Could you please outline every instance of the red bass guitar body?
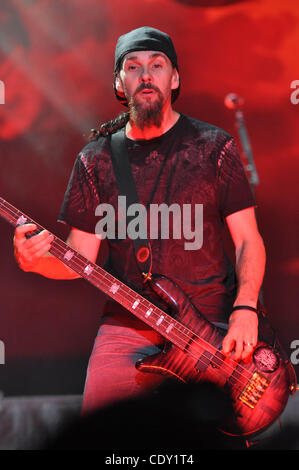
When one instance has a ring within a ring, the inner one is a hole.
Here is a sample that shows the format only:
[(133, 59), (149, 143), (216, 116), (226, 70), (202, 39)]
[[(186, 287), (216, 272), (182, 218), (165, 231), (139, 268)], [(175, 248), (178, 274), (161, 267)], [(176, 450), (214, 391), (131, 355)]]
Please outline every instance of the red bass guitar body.
[[(251, 362), (247, 363), (235, 361), (225, 356), (221, 351), (221, 345), (225, 331), (217, 327), (208, 321), (201, 315), (181, 289), (165, 276), (153, 275), (152, 281), (152, 288), (173, 310), (176, 319), (182, 326), (176, 334), (183, 338), (181, 348), (167, 341), (162, 352), (139, 361), (136, 366), (140, 371), (164, 374), (171, 377), (175, 377), (184, 382), (200, 382), (207, 381), (215, 384), (230, 395), (235, 413), (221, 428), (223, 432), (236, 436), (251, 436), (267, 428), (277, 419), (284, 409), (288, 400), (290, 393), (294, 392), (296, 387), (296, 375), (288, 359), (283, 359), (279, 350), (261, 340), (257, 344)], [(185, 340), (185, 333), (192, 330), (192, 335), (188, 334)]]

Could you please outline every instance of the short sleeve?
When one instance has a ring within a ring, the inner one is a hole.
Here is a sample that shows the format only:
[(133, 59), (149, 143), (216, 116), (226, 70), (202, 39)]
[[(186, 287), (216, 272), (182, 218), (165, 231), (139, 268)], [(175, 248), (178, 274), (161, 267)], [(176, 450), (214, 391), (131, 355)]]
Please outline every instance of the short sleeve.
[(218, 154), (219, 184), (219, 206), (221, 215), (223, 219), (233, 213), (256, 205), (255, 199), (246, 174), (236, 145), (234, 140), (231, 136), (223, 145), (219, 156)]
[(95, 215), (95, 210), (99, 203), (99, 194), (97, 170), (94, 164), (89, 160), (88, 155), (83, 150), (78, 155), (75, 161), (67, 187), (64, 198), (58, 218), (58, 221), (87, 232), (94, 233), (96, 224), (98, 220)]

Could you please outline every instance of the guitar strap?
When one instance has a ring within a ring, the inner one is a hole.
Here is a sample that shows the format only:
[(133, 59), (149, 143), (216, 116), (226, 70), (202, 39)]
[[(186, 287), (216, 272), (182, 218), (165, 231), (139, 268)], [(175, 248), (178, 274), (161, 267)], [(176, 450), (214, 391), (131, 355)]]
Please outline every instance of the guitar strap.
[[(110, 149), (112, 164), (118, 188), (119, 196), (126, 196), (126, 206), (127, 208), (139, 202), (137, 191), (129, 160), (125, 136), (125, 128), (123, 128), (110, 136)], [(151, 278), (152, 257), (151, 256), (151, 246), (145, 234), (143, 238), (135, 238), (131, 237), (138, 266), (145, 281)], [(130, 221), (135, 217), (133, 215), (129, 216), (127, 212), (126, 217), (126, 225), (128, 229)], [(145, 224), (142, 229), (140, 226), (140, 233), (146, 234)], [(146, 211), (145, 209), (143, 216), (141, 223), (143, 222), (146, 217)]]

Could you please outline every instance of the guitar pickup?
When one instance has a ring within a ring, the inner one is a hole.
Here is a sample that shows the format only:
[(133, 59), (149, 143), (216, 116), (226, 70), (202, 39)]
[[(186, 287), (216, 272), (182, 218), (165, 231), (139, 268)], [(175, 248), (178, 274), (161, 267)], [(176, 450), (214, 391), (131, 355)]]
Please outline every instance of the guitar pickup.
[(225, 358), (224, 354), (220, 351), (216, 351), (215, 355), (207, 351), (204, 351), (202, 355), (200, 356), (198, 361), (195, 366), (196, 369), (200, 372), (202, 372), (206, 370), (209, 365), (214, 368), (219, 369), (222, 365), (225, 359)]
[(250, 381), (249, 381), (244, 389), (241, 393), (238, 398), (247, 406), (253, 409), (256, 405), (269, 385), (269, 381), (263, 376), (256, 372), (255, 372), (252, 377)]

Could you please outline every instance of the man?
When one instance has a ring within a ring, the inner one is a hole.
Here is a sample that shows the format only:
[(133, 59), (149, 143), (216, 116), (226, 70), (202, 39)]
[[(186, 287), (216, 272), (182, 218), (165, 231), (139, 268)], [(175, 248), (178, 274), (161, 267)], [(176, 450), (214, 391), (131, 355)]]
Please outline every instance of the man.
[[(189, 295), (196, 307), (211, 321), (217, 324), (228, 322), (228, 331), (223, 341), (223, 351), (226, 355), (233, 353), (236, 360), (249, 360), (256, 344), (258, 331), (257, 303), (265, 266), (265, 250), (256, 222), (254, 208), (255, 204), (233, 138), (221, 129), (176, 112), (172, 105), (179, 93), (180, 83), (176, 53), (170, 37), (165, 33), (151, 27), (141, 27), (120, 37), (116, 45), (114, 86), (116, 97), (130, 110), (119, 118), (101, 127), (94, 135), (94, 139), (81, 151), (76, 159), (59, 218), (72, 227), (66, 242), (91, 261), (96, 262), (101, 240), (94, 232), (98, 218), (94, 214), (99, 203), (107, 203), (116, 208), (118, 194), (110, 157), (109, 134), (119, 127), (124, 126), (130, 162), (140, 202), (149, 208), (151, 204), (203, 204), (203, 246), (196, 250), (185, 250), (183, 239), (150, 239), (152, 250), (152, 271), (169, 276)], [(108, 302), (89, 363), (84, 395), (83, 411), (86, 412), (113, 401), (140, 393), (156, 386), (161, 379), (155, 375), (137, 372), (135, 362), (146, 355), (158, 352), (163, 340), (159, 335), (134, 318), (120, 306)], [(49, 253), (52, 237), (46, 230), (27, 240), (25, 234), (36, 227), (28, 224), (17, 228), (15, 234), (15, 256), (23, 271), (33, 271), (47, 277), (57, 279), (77, 279), (78, 275)], [(139, 291), (151, 295), (144, 286), (133, 252), (132, 241), (128, 238), (124, 240), (108, 239), (110, 255), (109, 268), (114, 275)], [(221, 230), (225, 219), (235, 247), (236, 258), (237, 292), (232, 296), (233, 285), (222, 246)]]

